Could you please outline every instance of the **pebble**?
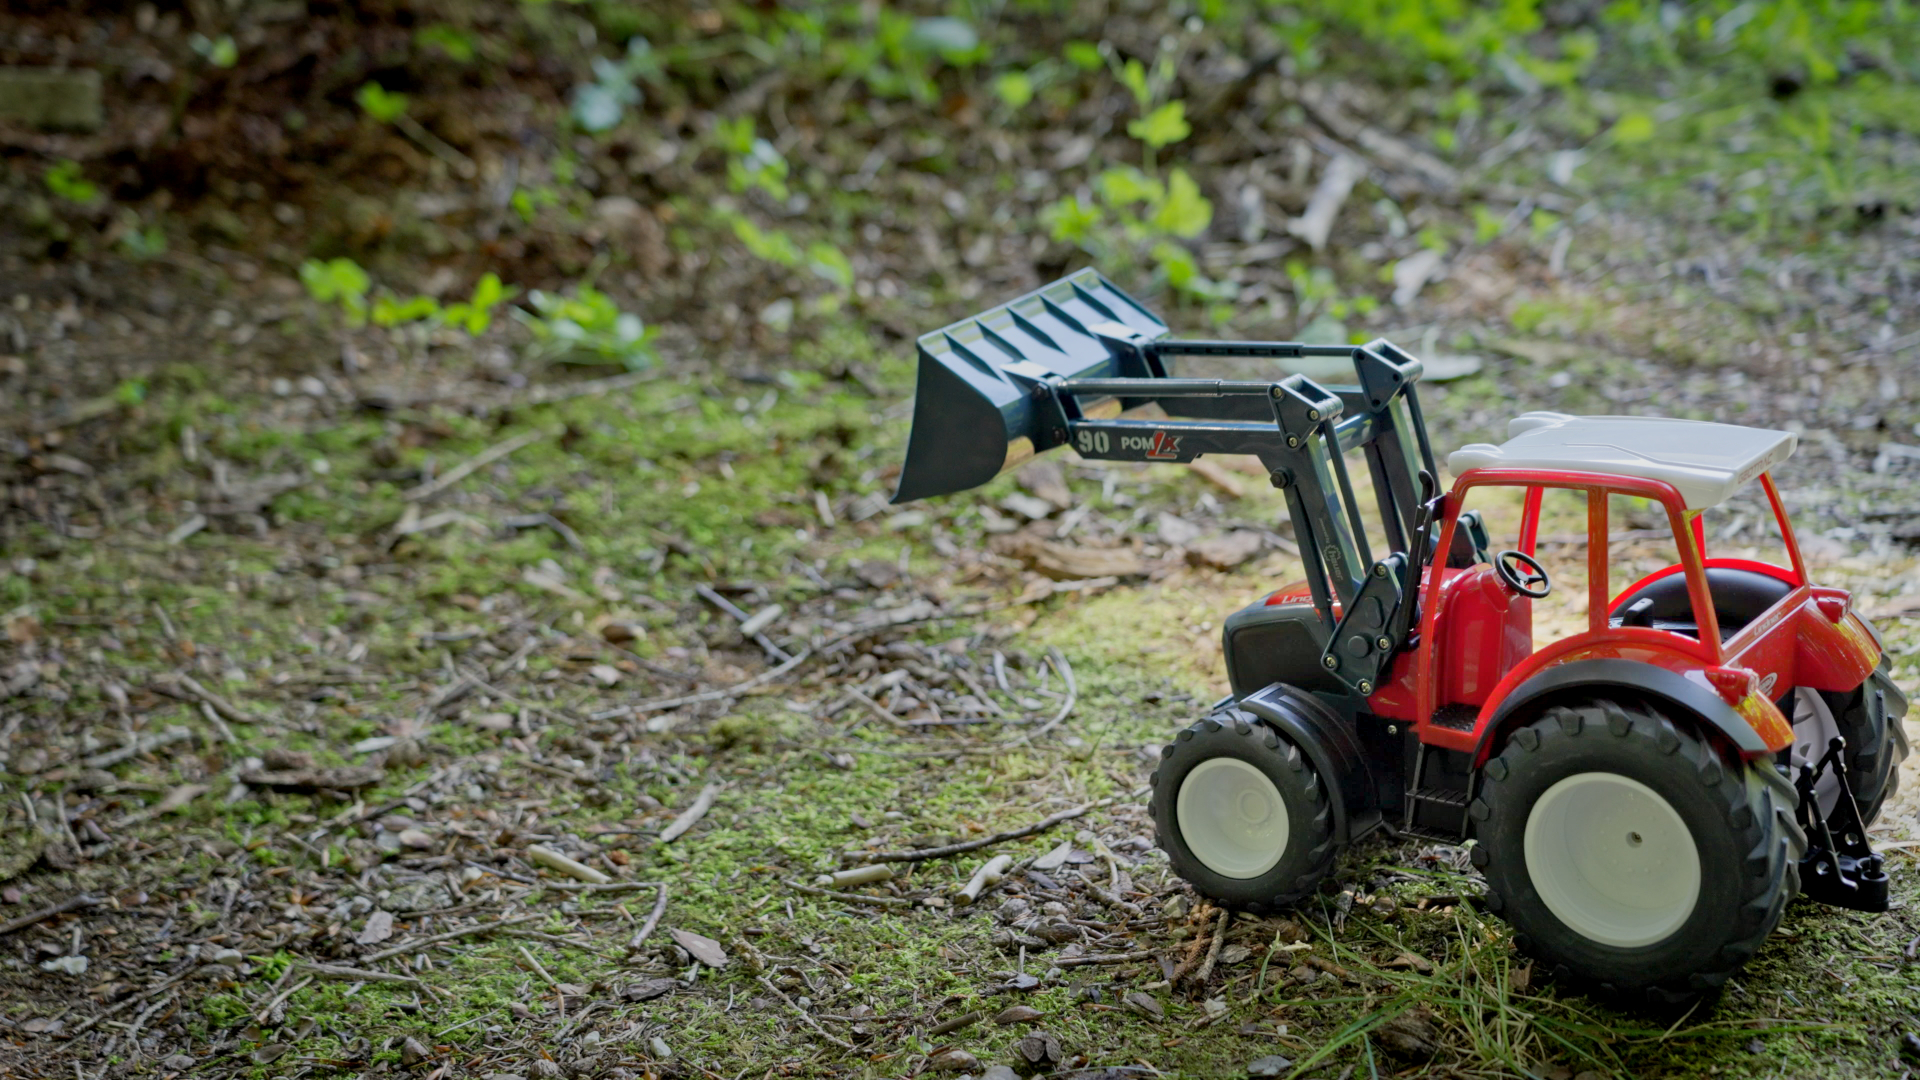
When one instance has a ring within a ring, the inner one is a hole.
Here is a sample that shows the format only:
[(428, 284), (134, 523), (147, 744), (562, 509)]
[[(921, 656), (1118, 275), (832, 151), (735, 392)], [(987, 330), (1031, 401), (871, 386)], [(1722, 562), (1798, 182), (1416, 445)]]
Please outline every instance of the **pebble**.
[(926, 1064), (930, 1068), (938, 1071), (951, 1072), (972, 1072), (980, 1067), (980, 1061), (975, 1055), (967, 1051), (955, 1048), (946, 1050), (933, 1055)]
[(181, 1071), (193, 1067), (196, 1063), (196, 1059), (186, 1054), (174, 1054), (162, 1060), (161, 1067), (170, 1071)]
[(1247, 1070), (1250, 1077), (1270, 1077), (1279, 1076), (1291, 1069), (1293, 1062), (1289, 1058), (1279, 1055), (1270, 1055), (1256, 1059), (1249, 1064)]
[(995, 1065), (987, 1069), (978, 1080), (1019, 1080), (1018, 1074), (1011, 1068), (1005, 1065)]
[(245, 961), (245, 955), (237, 949), (229, 948), (223, 948), (214, 952), (208, 958), (211, 962), (234, 968), (241, 966)]

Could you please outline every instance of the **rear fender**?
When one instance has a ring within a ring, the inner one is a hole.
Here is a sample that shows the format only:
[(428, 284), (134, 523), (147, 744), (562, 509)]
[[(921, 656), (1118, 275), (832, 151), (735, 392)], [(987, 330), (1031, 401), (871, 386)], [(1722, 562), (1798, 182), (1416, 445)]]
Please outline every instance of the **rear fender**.
[(1882, 652), (1876, 633), (1860, 616), (1852, 611), (1850, 594), (1838, 589), (1816, 588), (1796, 616), (1793, 674), (1796, 685), (1832, 692), (1848, 692), (1859, 686), (1879, 663)]
[(1553, 705), (1598, 697), (1611, 697), (1650, 702), (1696, 720), (1710, 733), (1719, 735), (1740, 757), (1750, 760), (1768, 756), (1792, 742), (1791, 724), (1770, 701), (1758, 693), (1750, 693), (1737, 705), (1728, 704), (1706, 681), (1696, 681), (1675, 670), (1640, 661), (1614, 658), (1591, 658), (1553, 665), (1537, 672), (1506, 695), (1480, 731), (1472, 762), (1478, 768), (1501, 747), (1507, 732), (1534, 719)]
[(1238, 707), (1257, 717), (1301, 749), (1327, 788), (1333, 816), (1333, 835), (1335, 842), (1343, 845), (1373, 829), (1381, 818), (1371, 800), (1376, 787), (1352, 725), (1311, 693), (1283, 683), (1274, 683), (1240, 699)]

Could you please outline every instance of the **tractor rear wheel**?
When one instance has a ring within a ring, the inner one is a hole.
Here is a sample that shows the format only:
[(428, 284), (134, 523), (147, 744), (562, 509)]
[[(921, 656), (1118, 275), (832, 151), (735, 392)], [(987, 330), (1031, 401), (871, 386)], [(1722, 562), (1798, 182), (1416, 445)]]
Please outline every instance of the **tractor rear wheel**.
[[(1836, 735), (1847, 740), (1843, 756), (1848, 781), (1863, 820), (1870, 826), (1898, 789), (1900, 764), (1909, 754), (1909, 740), (1903, 724), (1907, 698), (1892, 682), (1888, 664), (1884, 659), (1859, 688), (1849, 692), (1825, 692), (1799, 687), (1792, 695), (1790, 716), (1797, 742), (1782, 754), (1795, 771), (1825, 754), (1828, 741)], [(1837, 780), (1823, 775), (1815, 790), (1823, 817), (1830, 813), (1839, 790)]]
[(1309, 895), (1330, 870), (1336, 854), (1331, 809), (1325, 785), (1298, 746), (1250, 713), (1229, 707), (1190, 726), (1162, 751), (1162, 763), (1154, 775), (1150, 806), (1160, 847), (1168, 854), (1173, 870), (1208, 898), (1230, 906), (1258, 912), (1275, 910)]
[(1754, 766), (1724, 756), (1704, 739), (1651, 707), (1596, 701), (1552, 708), (1540, 719), (1511, 733), (1503, 752), (1484, 767), (1479, 796), (1469, 809), (1478, 837), (1472, 856), (1488, 881), (1487, 905), (1514, 926), (1517, 945), (1559, 976), (1596, 983), (1606, 990), (1672, 1004), (1714, 992), (1758, 949), (1799, 887), (1798, 868), (1807, 840), (1795, 820), (1796, 792), (1770, 761)]

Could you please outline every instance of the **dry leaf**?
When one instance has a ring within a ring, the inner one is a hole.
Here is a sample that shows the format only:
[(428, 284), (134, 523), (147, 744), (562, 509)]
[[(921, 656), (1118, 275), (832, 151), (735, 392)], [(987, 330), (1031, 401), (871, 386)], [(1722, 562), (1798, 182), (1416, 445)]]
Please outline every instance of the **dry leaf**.
[(696, 960), (709, 967), (718, 969), (726, 966), (728, 962), (727, 955), (719, 942), (696, 933), (675, 928), (670, 931), (672, 938)]

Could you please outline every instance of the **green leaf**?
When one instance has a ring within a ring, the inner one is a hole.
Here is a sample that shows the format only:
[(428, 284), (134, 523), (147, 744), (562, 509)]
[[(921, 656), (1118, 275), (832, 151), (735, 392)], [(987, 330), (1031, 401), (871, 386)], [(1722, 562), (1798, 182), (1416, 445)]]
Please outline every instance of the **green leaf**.
[(1062, 52), (1068, 62), (1084, 71), (1097, 70), (1104, 66), (1104, 60), (1098, 46), (1090, 42), (1082, 41), (1073, 41), (1066, 44)]
[(210, 39), (201, 34), (196, 33), (189, 36), (189, 44), (195, 53), (217, 68), (232, 68), (237, 61), (238, 53), (237, 46), (231, 35), (224, 35), (217, 39)]
[(763, 230), (744, 217), (736, 217), (731, 224), (735, 234), (755, 257), (784, 266), (794, 266), (801, 261), (801, 253), (789, 235), (779, 230)]
[[(571, 102), (570, 113), (574, 122), (581, 130), (595, 134), (610, 130), (619, 124), (624, 115), (627, 103), (619, 92), (604, 83), (585, 83), (576, 87)], [(633, 91), (632, 86), (625, 86), (626, 91)]]
[(81, 171), (81, 166), (75, 160), (62, 160), (48, 169), (44, 177), (45, 186), (58, 198), (75, 203), (89, 203), (99, 194), (98, 186), (85, 179)]
[(1064, 197), (1041, 211), (1040, 220), (1049, 227), (1052, 238), (1058, 241), (1081, 244), (1088, 239), (1092, 231), (1101, 221), (1102, 215), (1099, 209), (1085, 202), (1077, 195)]
[(355, 99), (368, 116), (382, 123), (392, 123), (406, 113), (409, 102), (407, 95), (388, 91), (378, 83), (369, 81), (356, 92)]
[(1134, 166), (1118, 166), (1104, 170), (1094, 178), (1095, 188), (1102, 201), (1110, 207), (1119, 207), (1141, 202), (1160, 205), (1166, 197), (1165, 187), (1160, 183)]
[(1123, 66), (1120, 75), (1120, 80), (1125, 87), (1131, 91), (1141, 109), (1145, 111), (1151, 102), (1152, 94), (1148, 84), (1146, 71), (1143, 65), (1136, 59), (1128, 59)]
[(1618, 145), (1632, 145), (1646, 142), (1655, 135), (1656, 126), (1654, 118), (1648, 113), (1641, 111), (1635, 111), (1624, 114), (1611, 129), (1612, 140)]
[(1153, 224), (1160, 230), (1184, 238), (1192, 238), (1205, 231), (1211, 221), (1212, 205), (1200, 192), (1198, 185), (1183, 169), (1174, 168), (1169, 175), (1166, 199), (1153, 216)]
[(437, 47), (450, 58), (460, 63), (468, 63), (473, 59), (475, 52), (472, 37), (454, 27), (443, 23), (429, 26), (416, 31), (414, 38), (416, 46), (423, 49)]
[(826, 242), (817, 242), (809, 246), (807, 253), (809, 266), (814, 273), (834, 284), (843, 291), (852, 289), (854, 282), (854, 269), (848, 257), (836, 247)]
[(1184, 101), (1173, 101), (1162, 105), (1139, 119), (1129, 122), (1127, 129), (1129, 134), (1156, 149), (1184, 140), (1191, 134), (1191, 126), (1184, 116)]
[(1021, 109), (1031, 101), (1034, 91), (1032, 81), (1026, 73), (1017, 71), (1005, 73), (997, 77), (993, 84), (996, 94), (1010, 108), (1017, 111)]
[(372, 321), (378, 326), (389, 327), (432, 317), (440, 312), (440, 304), (431, 297), (420, 295), (404, 301), (383, 295), (375, 300), (372, 310)]
[(1169, 241), (1163, 241), (1154, 247), (1152, 254), (1161, 269), (1166, 272), (1169, 284), (1178, 289), (1183, 289), (1199, 276), (1198, 266), (1191, 253), (1186, 249)]

